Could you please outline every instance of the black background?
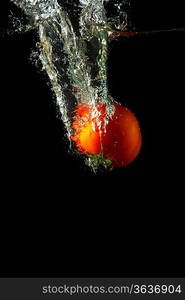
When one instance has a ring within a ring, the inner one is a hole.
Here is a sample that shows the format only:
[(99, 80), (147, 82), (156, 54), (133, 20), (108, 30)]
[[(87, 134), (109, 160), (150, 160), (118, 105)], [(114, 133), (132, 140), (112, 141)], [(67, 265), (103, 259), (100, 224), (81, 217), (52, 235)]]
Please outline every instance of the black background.
[[(161, 276), (179, 276), (184, 272), (183, 259), (183, 224), (184, 132), (184, 81), (185, 59), (184, 32), (166, 33), (138, 36), (127, 39), (119, 38), (110, 45), (109, 67), (109, 90), (113, 97), (133, 110), (138, 118), (141, 126), (143, 141), (141, 153), (133, 163), (125, 168), (116, 169), (109, 173), (94, 174), (77, 158), (68, 153), (68, 147), (62, 122), (56, 116), (56, 109), (52, 94), (47, 84), (47, 76), (43, 75), (29, 60), (29, 56), (37, 41), (35, 31), (27, 34), (1, 37), (1, 119), (2, 123), (1, 146), (1, 194), (1, 275), (6, 276)], [(137, 31), (185, 27), (183, 1), (176, 1), (172, 4), (165, 0), (161, 1), (131, 1), (131, 16), (133, 26)], [(1, 25), (5, 26), (8, 12), (1, 4)]]

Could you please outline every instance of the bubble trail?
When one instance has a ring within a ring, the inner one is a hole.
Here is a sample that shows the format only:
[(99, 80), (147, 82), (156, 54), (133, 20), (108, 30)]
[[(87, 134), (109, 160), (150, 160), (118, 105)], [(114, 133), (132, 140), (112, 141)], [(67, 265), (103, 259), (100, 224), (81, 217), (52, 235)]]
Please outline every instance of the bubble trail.
[(31, 17), (33, 23), (37, 25), (40, 39), (40, 56), (43, 66), (49, 77), (56, 96), (63, 120), (70, 135), (71, 132), (69, 113), (78, 102), (92, 102), (97, 101), (98, 97), (107, 98), (106, 77), (107, 41), (107, 31), (103, 28), (106, 23), (106, 18), (102, 1), (98, 0), (88, 1), (80, 0), (79, 4), (81, 12), (79, 18), (79, 34), (77, 35), (71, 22), (68, 12), (59, 4), (57, 0), (11, 0), (22, 9), (27, 16)]

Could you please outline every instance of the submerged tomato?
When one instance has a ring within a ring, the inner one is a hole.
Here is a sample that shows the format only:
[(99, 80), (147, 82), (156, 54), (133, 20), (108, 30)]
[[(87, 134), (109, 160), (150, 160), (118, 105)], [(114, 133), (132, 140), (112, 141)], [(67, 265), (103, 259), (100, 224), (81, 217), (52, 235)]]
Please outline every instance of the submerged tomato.
[(77, 107), (72, 126), (75, 132), (74, 136), (70, 137), (75, 141), (77, 149), (88, 154), (98, 154), (102, 151), (104, 157), (111, 160), (113, 166), (118, 167), (126, 166), (133, 161), (140, 151), (142, 138), (138, 122), (134, 114), (127, 108), (116, 103), (113, 104), (115, 109), (114, 113), (108, 120), (106, 127), (106, 131), (104, 133), (104, 127), (106, 108), (106, 104), (96, 104), (95, 107), (91, 107), (84, 103), (80, 103)]

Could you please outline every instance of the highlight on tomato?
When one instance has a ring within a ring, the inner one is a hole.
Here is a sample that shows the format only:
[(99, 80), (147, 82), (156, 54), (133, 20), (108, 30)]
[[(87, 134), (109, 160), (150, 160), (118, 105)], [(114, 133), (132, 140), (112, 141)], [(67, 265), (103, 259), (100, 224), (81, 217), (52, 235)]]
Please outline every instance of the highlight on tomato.
[(140, 151), (142, 142), (141, 132), (138, 121), (134, 114), (128, 108), (117, 103), (113, 103), (113, 113), (108, 118), (106, 114), (106, 104), (96, 104), (91, 106), (85, 103), (81, 103), (77, 105), (73, 119), (72, 127), (74, 131), (74, 135), (71, 138), (75, 143), (77, 149), (81, 152), (86, 154), (97, 155), (102, 153), (104, 158), (111, 160), (113, 167), (122, 167), (128, 165), (136, 158)]

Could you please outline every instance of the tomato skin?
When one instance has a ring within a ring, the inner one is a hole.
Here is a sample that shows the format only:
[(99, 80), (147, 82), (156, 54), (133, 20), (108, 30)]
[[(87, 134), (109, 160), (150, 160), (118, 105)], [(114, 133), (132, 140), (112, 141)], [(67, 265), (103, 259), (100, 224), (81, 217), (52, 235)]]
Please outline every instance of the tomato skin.
[(98, 118), (97, 116), (93, 116), (92, 112), (92, 108), (91, 108), (85, 103), (80, 103), (77, 107), (73, 121), (72, 127), (75, 131), (75, 135), (70, 138), (74, 141), (75, 141), (77, 149), (88, 154), (99, 154), (101, 151), (100, 132), (100, 128), (98, 128), (98, 120), (101, 125), (101, 130), (104, 122), (105, 110), (105, 105), (102, 105), (96, 104), (96, 109), (99, 114)]
[(102, 136), (102, 140), (104, 156), (112, 160), (112, 165), (116, 167), (122, 167), (127, 165), (135, 159), (139, 152), (141, 148), (142, 139), (138, 121), (133, 113), (127, 108), (116, 103), (115, 104), (115, 112), (113, 116), (109, 121), (106, 127), (106, 133)]
[(76, 133), (70, 138), (75, 142), (77, 149), (88, 154), (98, 154), (102, 151), (104, 157), (109, 159), (112, 161), (112, 165), (116, 167), (122, 167), (127, 165), (133, 161), (139, 153), (141, 146), (142, 140), (141, 133), (138, 122), (134, 114), (127, 108), (119, 104), (115, 103), (113, 104), (115, 110), (111, 118), (110, 117), (106, 126), (106, 131), (103, 130), (104, 126), (104, 121), (106, 110), (106, 104), (96, 104), (95, 108), (98, 114), (93, 115), (93, 109), (84, 103), (80, 103), (77, 107), (73, 121), (72, 127)]

